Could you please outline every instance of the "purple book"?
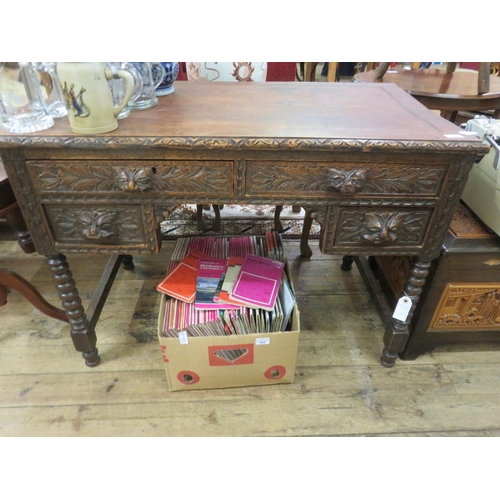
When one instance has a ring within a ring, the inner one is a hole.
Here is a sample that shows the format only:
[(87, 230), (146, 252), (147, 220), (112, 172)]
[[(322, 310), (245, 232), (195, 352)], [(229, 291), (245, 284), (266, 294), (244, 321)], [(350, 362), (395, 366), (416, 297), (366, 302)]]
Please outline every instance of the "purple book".
[(278, 292), (285, 263), (256, 255), (248, 254), (244, 260), (237, 278), (230, 293), (231, 298), (254, 307), (258, 307), (267, 310), (273, 310)]

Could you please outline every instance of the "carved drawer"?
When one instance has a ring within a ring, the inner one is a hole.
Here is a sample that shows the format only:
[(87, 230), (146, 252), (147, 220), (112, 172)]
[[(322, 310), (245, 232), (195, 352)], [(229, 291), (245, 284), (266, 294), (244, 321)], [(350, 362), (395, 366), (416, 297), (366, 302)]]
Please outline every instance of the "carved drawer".
[(126, 193), (161, 192), (172, 196), (191, 193), (202, 196), (211, 194), (232, 195), (234, 191), (233, 184), (233, 161), (199, 161), (165, 160), (159, 161), (151, 160), (122, 160), (108, 161), (28, 161), (27, 164), (31, 179), (40, 194), (63, 193), (77, 195), (85, 193)]
[(114, 253), (120, 249), (124, 251), (129, 250), (143, 251), (154, 253), (158, 250), (160, 241), (154, 221), (154, 209), (149, 206), (127, 205), (121, 206), (99, 205), (49, 205), (44, 206), (45, 213), (54, 238), (56, 247), (60, 251), (75, 251), (82, 250)]
[(352, 248), (366, 247), (367, 251), (376, 254), (376, 248), (401, 247), (407, 251), (413, 248), (417, 250), (421, 247), (428, 228), (432, 210), (424, 208), (420, 209), (405, 209), (394, 207), (389, 208), (339, 207), (338, 209), (330, 208), (327, 212), (323, 244), (325, 252), (332, 251), (335, 247)]
[(277, 196), (284, 196), (299, 192), (312, 198), (318, 197), (361, 194), (373, 196), (386, 195), (393, 196), (435, 196), (439, 193), (447, 168), (447, 164), (441, 164), (395, 163), (368, 161), (362, 163), (344, 162), (280, 161), (273, 162), (265, 161), (246, 161), (246, 194), (251, 195), (271, 194)]

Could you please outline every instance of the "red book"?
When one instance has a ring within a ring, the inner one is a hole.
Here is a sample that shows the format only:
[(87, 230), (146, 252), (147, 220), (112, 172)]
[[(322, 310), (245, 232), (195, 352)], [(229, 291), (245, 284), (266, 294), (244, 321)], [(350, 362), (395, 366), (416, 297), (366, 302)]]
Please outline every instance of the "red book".
[(196, 252), (190, 252), (156, 287), (157, 290), (170, 296), (185, 302), (191, 303), (195, 300), (198, 268), (199, 259), (204, 256)]

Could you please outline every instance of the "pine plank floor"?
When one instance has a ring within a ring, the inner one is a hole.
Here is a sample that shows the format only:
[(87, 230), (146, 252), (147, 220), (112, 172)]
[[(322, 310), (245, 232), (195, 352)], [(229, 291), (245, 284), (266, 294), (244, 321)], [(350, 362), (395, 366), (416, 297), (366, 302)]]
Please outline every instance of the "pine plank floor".
[[(301, 332), (294, 384), (199, 391), (169, 392), (156, 336), (157, 316), (160, 298), (154, 287), (163, 276), (174, 242), (165, 242), (159, 256), (134, 256), (136, 267), (132, 272), (120, 269), (97, 327), (101, 365), (92, 369), (86, 367), (80, 354), (74, 350), (66, 324), (44, 316), (14, 290), (9, 295), (7, 305), (0, 308), (0, 436), (500, 436), (500, 351), (498, 347), (468, 346), (466, 351), (449, 347), (421, 356), (415, 361), (398, 361), (394, 369), (383, 368), (379, 362), (382, 347), (383, 327), (356, 268), (349, 273), (340, 271), (340, 257), (321, 255), (314, 240), (312, 246), (315, 255), (309, 260), (299, 260), (299, 243), (289, 239), (285, 243), (301, 313)], [(23, 254), (6, 226), (0, 226), (0, 266), (13, 270), (32, 282), (49, 302), (59, 306), (59, 301), (43, 256)], [(68, 259), (85, 307), (90, 298), (108, 258), (100, 255), (69, 255)]]

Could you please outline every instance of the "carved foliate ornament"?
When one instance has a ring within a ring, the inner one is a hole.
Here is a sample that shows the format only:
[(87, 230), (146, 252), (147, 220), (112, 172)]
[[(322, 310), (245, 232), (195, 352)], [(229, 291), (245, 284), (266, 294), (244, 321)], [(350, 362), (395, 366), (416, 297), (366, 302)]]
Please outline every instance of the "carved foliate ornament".
[(416, 245), (420, 243), (425, 233), (429, 216), (429, 212), (413, 212), (371, 211), (343, 210), (341, 216), (341, 222), (339, 232), (335, 242), (338, 244), (367, 244), (371, 245), (410, 244)]

